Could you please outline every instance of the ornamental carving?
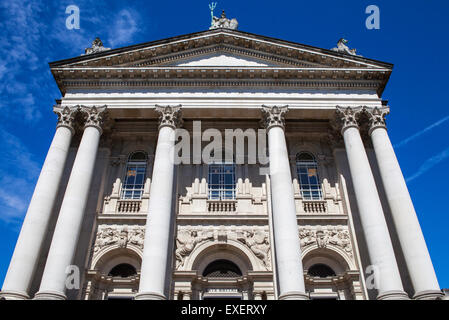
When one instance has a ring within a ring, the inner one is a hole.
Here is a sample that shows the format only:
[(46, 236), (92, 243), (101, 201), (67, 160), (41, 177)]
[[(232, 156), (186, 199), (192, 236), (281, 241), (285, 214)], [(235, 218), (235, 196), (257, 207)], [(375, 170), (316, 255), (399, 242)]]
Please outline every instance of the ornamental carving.
[[(235, 18), (231, 19), (226, 18), (226, 15), (224, 10), (223, 10), (221, 15), (222, 16), (218, 17), (213, 16), (213, 10), (211, 6), (210, 4), (210, 6), (212, 18), (210, 29), (224, 28), (236, 30), (238, 26), (238, 22)], [(212, 7), (215, 8), (215, 7), (216, 6)]]
[(351, 49), (347, 46), (348, 40), (341, 38), (337, 43), (337, 47), (330, 49), (333, 51), (346, 54), (352, 55), (357, 56), (356, 49)]
[(78, 112), (78, 107), (66, 107), (68, 106), (63, 107), (59, 105), (57, 105), (53, 107), (53, 109), (54, 113), (58, 116), (58, 120), (57, 127), (62, 126), (69, 128), (72, 132), (73, 133), (74, 132), (74, 128), (73, 127), (75, 114)]
[(268, 236), (265, 232), (259, 230), (255, 232), (251, 231), (244, 231), (243, 234), (238, 236), (237, 239), (244, 244), (249, 247), (256, 257), (259, 258), (267, 269), (271, 269), (271, 263), (270, 246)]
[(316, 245), (320, 248), (326, 248), (330, 246), (338, 247), (344, 251), (350, 256), (352, 256), (352, 251), (353, 251), (349, 233), (348, 231), (342, 227), (326, 227), (316, 226), (318, 227), (300, 228), (299, 233), (300, 243), (302, 248), (305, 248), (311, 245)]
[(358, 128), (358, 123), (357, 121), (359, 117), (363, 110), (362, 107), (348, 107), (344, 108), (344, 107), (337, 106), (336, 109), (337, 123), (341, 128), (342, 133), (345, 129), (352, 127), (354, 127)]
[(182, 123), (181, 116), (181, 105), (175, 106), (164, 106), (156, 105), (156, 112), (158, 112), (160, 116), (159, 117), (159, 128), (163, 127), (164, 126), (169, 126), (175, 129), (175, 128), (179, 127)]
[(100, 107), (92, 106), (93, 107), (82, 106), (81, 105), (80, 110), (83, 114), (85, 118), (85, 127), (87, 127), (91, 126), (96, 128), (101, 131), (102, 130), (102, 126), (106, 116), (107, 110), (107, 106), (105, 105), (103, 106), (98, 106)]
[(176, 249), (175, 253), (176, 259), (176, 269), (183, 267), (186, 259), (195, 248), (199, 244), (203, 242), (214, 238), (212, 232), (202, 233), (204, 232), (190, 231), (184, 230), (179, 232), (176, 241)]
[(144, 243), (145, 227), (143, 226), (99, 226), (94, 246), (94, 255), (100, 251), (105, 247), (117, 245), (121, 248), (125, 248), (130, 245), (136, 246), (143, 250)]
[(96, 37), (92, 43), (92, 47), (88, 48), (85, 49), (85, 53), (82, 55), (92, 54), (109, 50), (111, 49), (109, 48), (104, 47), (102, 42), (99, 37)]
[(369, 108), (365, 107), (363, 108), (364, 114), (368, 117), (369, 123), (369, 133), (370, 135), (372, 131), (377, 128), (386, 128), (386, 123), (385, 119), (386, 115), (388, 115), (390, 111), (389, 107), (385, 107), (377, 108), (379, 107)]
[(285, 115), (288, 111), (288, 106), (281, 106), (283, 107), (275, 106), (271, 106), (273, 107), (263, 105), (262, 108), (262, 115), (263, 117), (262, 122), (263, 126), (267, 129), (269, 129), (273, 127), (279, 127), (284, 128), (285, 126), (285, 121), (284, 117)]

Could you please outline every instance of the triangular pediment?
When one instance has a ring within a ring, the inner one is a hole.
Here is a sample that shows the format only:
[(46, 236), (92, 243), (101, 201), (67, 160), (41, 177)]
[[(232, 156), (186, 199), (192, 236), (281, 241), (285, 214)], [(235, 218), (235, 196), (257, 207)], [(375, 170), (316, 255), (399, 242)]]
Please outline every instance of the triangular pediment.
[(278, 67), (282, 65), (276, 64), (267, 60), (257, 59), (252, 58), (228, 53), (223, 51), (209, 54), (195, 56), (191, 58), (184, 59), (180, 59), (176, 61), (161, 65), (173, 66), (188, 67), (214, 67), (212, 66), (221, 67)]
[(235, 30), (215, 29), (121, 48), (108, 50), (104, 48), (100, 51), (70, 59), (50, 63), (51, 70), (61, 91), (65, 92), (69, 88), (76, 88), (93, 85), (102, 87), (115, 86), (237, 86), (265, 86), (310, 87), (376, 89), (380, 94), (387, 83), (392, 70), (391, 64), (362, 57), (248, 33)]
[(55, 62), (50, 64), (53, 67), (133, 67), (168, 66), (191, 67), (227, 67), (292, 67), (331, 68), (375, 68), (383, 69), (392, 65), (386, 63), (351, 55), (339, 53), (328, 50), (261, 36), (234, 30), (217, 29), (137, 45), (104, 51), (98, 53), (83, 55), (79, 57)]

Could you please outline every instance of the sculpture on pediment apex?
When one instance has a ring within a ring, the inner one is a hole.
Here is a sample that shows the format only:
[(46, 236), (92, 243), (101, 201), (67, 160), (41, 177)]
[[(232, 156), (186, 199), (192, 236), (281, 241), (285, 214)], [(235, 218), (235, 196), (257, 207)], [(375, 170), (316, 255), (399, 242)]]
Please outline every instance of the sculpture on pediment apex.
[(102, 42), (99, 37), (96, 37), (92, 43), (92, 47), (90, 48), (86, 48), (85, 51), (84, 55), (96, 53), (108, 50), (110, 50), (110, 48), (108, 48), (104, 47)]
[(213, 11), (215, 8), (217, 4), (215, 1), (208, 5), (211, 11), (211, 25), (209, 29), (226, 28), (236, 30), (238, 26), (238, 22), (235, 18), (231, 19), (226, 18), (225, 11), (223, 10), (221, 15), (220, 17), (216, 17), (213, 15)]
[[(351, 49), (347, 46), (348, 40), (342, 38), (338, 41), (337, 46), (337, 47), (330, 49), (333, 51), (347, 54), (357, 56), (356, 49)], [(359, 54), (358, 56), (360, 56)]]

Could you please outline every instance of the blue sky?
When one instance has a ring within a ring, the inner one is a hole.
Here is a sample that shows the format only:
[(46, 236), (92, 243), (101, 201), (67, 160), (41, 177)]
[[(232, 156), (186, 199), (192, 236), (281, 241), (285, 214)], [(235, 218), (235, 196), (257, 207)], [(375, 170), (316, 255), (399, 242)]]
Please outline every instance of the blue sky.
[[(349, 46), (357, 49), (363, 56), (396, 64), (393, 73), (383, 96), (391, 105), (391, 113), (388, 117), (389, 132), (409, 187), (434, 264), (441, 287), (449, 288), (447, 233), (449, 222), (447, 202), (449, 190), (449, 142), (446, 136), (449, 129), (449, 112), (447, 99), (449, 66), (448, 61), (449, 2), (445, 0), (423, 1), (349, 1), (287, 1), (217, 0), (216, 16), (224, 8), (228, 16), (238, 18), (240, 30), (325, 48), (334, 47), (340, 36), (350, 40)], [(86, 1), (74, 0), (68, 1), (0, 0), (0, 109), (0, 146), (2, 153), (0, 160), (0, 284), (3, 281), (29, 200), (54, 132), (56, 118), (50, 109), (60, 94), (48, 68), (48, 62), (80, 55), (97, 35), (101, 38), (105, 46), (114, 48), (208, 29), (210, 21), (209, 1), (122, 1), (106, 0)], [(80, 30), (69, 30), (65, 27), (66, 7), (73, 4), (80, 8)], [(367, 30), (365, 8), (369, 5), (377, 5), (380, 9), (380, 30)]]

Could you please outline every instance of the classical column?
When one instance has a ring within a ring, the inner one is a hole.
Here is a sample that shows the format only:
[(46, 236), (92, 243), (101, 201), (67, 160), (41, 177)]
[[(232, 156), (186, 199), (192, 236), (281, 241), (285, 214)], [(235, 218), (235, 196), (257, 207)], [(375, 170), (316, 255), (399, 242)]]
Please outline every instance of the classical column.
[(101, 125), (106, 111), (106, 106), (100, 107), (83, 107), (79, 110), (86, 115), (86, 121), (83, 135), (76, 156), (66, 190), (53, 236), (40, 286), (39, 292), (36, 294), (35, 299), (50, 299), (59, 300), (66, 299), (65, 293), (66, 289), (66, 279), (69, 271), (68, 267), (72, 265), (81, 228), (93, 173), (100, 137), (102, 133)]
[(378, 299), (392, 300), (399, 299), (408, 299), (408, 295), (404, 291), (392, 244), (380, 200), (375, 182), (364, 146), (360, 134), (356, 118), (362, 108), (343, 108), (337, 107), (337, 115), (340, 119), (342, 123), (342, 128), (341, 132), (343, 136), (356, 199), (363, 230), (367, 244), (369, 256), (373, 267), (375, 284), (378, 291)]
[(277, 273), (279, 289), (279, 299), (284, 300), (288, 300), (307, 299), (304, 282), (298, 226), (294, 198), (291, 174), (284, 130), (284, 115), (288, 110), (287, 106), (283, 107), (272, 107), (262, 106), (263, 120), (264, 124), (268, 131), (269, 154), (272, 200), (274, 241), (275, 245)]
[(407, 186), (386, 129), (385, 120), (385, 116), (390, 112), (388, 107), (380, 108), (364, 109), (365, 113), (369, 118), (370, 122), (370, 126), (369, 133), (371, 137), (375, 152), (384, 188), (396, 230), (401, 246), (410, 276), (415, 290), (414, 299), (435, 299), (442, 296), (437, 279), (429, 253), (420, 226)]
[(74, 131), (73, 126), (73, 117), (78, 108), (55, 106), (54, 111), (58, 116), (58, 122), (55, 134), (49, 149), (38, 180), (23, 223), (22, 227), (3, 285), (1, 295), (7, 299), (29, 299), (28, 293), (38, 261), (40, 253), (46, 234), (51, 215), (66, 161), (69, 148)]
[(169, 249), (170, 233), (170, 225), (172, 221), (173, 178), (174, 174), (174, 156), (175, 130), (180, 121), (181, 107), (162, 106), (156, 106), (156, 110), (160, 115), (160, 119), (159, 132), (155, 156), (149, 200), (149, 206), (147, 217), (143, 255), (139, 288), (139, 292), (135, 298), (139, 300), (162, 300), (166, 299), (164, 292), (165, 284), (167, 273), (167, 261), (171, 253)]

